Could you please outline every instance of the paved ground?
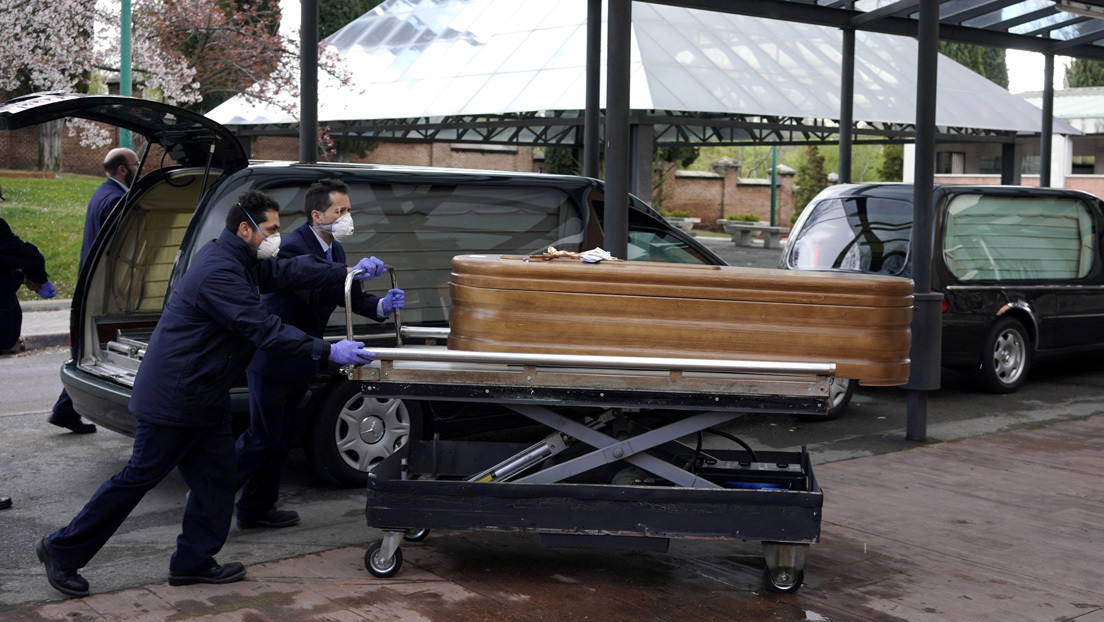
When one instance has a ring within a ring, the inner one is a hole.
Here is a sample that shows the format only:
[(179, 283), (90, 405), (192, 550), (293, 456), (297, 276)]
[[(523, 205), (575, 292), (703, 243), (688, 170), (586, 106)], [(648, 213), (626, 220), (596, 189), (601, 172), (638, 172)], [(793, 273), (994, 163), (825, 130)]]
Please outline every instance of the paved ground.
[[(82, 598), (30, 605), (0, 615), (0, 620), (114, 621), (177, 620), (393, 620), (397, 621), (574, 620), (657, 620), (1000, 621), (1104, 622), (1104, 495), (1104, 413), (1092, 417), (818, 466), (817, 475), (826, 494), (821, 539), (810, 551), (803, 589), (792, 596), (766, 593), (760, 588), (761, 557), (755, 543), (675, 540), (667, 553), (614, 552), (543, 549), (527, 534), (476, 532), (438, 532), (422, 543), (403, 545), (405, 563), (396, 578), (374, 579), (363, 568), (364, 547), (347, 547), (251, 566), (245, 581), (225, 586), (169, 587), (165, 582)], [(366, 528), (366, 543), (376, 535)]]

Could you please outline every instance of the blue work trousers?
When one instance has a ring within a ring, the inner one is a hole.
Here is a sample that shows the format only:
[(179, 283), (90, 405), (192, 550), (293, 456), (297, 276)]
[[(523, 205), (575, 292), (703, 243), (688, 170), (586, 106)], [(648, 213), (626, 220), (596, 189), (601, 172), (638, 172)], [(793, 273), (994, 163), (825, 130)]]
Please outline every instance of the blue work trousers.
[(250, 426), (237, 440), (235, 445), (236, 463), (236, 487), (243, 490), (236, 506), (239, 520), (251, 520), (276, 506), (284, 466), (294, 435), (294, 418), (307, 389), (312, 374), (308, 371), (299, 373), (289, 373), (284, 377), (278, 378), (255, 371), (251, 366), (247, 371), (250, 411)]
[(170, 574), (189, 574), (205, 570), (215, 563), (214, 557), (224, 544), (229, 531), (234, 501), (233, 477), (234, 463), (234, 441), (229, 420), (212, 426), (196, 427), (163, 426), (138, 419), (131, 458), (121, 471), (103, 483), (69, 525), (48, 536), (47, 543), (59, 569), (75, 570), (84, 567), (111, 537), (146, 494), (176, 467), (190, 490), (175, 553), (170, 560)]

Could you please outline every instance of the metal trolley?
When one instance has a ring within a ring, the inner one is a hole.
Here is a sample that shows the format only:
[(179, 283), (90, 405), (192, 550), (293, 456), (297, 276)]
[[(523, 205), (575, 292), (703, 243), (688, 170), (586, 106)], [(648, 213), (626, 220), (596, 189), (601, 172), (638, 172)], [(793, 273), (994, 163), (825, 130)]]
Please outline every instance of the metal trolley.
[[(535, 532), (546, 546), (665, 550), (670, 538), (761, 540), (765, 562), (764, 586), (775, 593), (800, 589), (808, 546), (819, 539), (823, 494), (815, 478), (807, 452), (756, 451), (732, 436), (741, 449), (703, 450), (700, 435), (744, 413), (809, 414), (825, 411), (834, 364), (825, 364), (648, 357), (585, 356), (453, 351), (438, 345), (374, 348), (376, 362), (345, 370), (367, 396), (497, 403), (550, 430), (546, 437), (534, 444), (503, 441), (411, 440), (369, 472), (365, 518), (369, 527), (381, 528), (385, 535), (365, 552), (365, 567), (376, 577), (394, 576), (402, 565), (401, 541), (420, 541), (431, 529)], [(447, 337), (447, 330), (405, 328), (397, 321), (398, 340)]]

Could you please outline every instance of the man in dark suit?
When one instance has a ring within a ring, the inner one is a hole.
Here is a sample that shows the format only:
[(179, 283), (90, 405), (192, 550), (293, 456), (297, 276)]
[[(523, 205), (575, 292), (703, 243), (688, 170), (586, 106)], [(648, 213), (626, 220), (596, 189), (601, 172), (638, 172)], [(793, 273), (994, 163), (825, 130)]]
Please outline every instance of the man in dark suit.
[(349, 269), (314, 257), (274, 258), (280, 242), (278, 203), (265, 193), (250, 189), (229, 209), (224, 232), (201, 248), (167, 300), (136, 377), (128, 409), (137, 419), (132, 454), (124, 469), (103, 483), (68, 525), (35, 542), (36, 555), (44, 565), (50, 586), (71, 597), (88, 595), (88, 582), (77, 573), (105, 544), (146, 494), (175, 468), (189, 488), (180, 534), (169, 564), (169, 585), (226, 584), (243, 578), (246, 571), (241, 563), (218, 564), (215, 559), (229, 532), (234, 502), (234, 438), (231, 430), (230, 389), (258, 348), (280, 357), (301, 359), (316, 367), (327, 359), (338, 364), (364, 364), (373, 356), (360, 342), (345, 340), (332, 344), (281, 322), (262, 307), (261, 292), (343, 284)]
[[(98, 233), (102, 227), (111, 211), (125, 194), (133, 182), (138, 171), (139, 160), (135, 152), (127, 148), (115, 148), (108, 152), (103, 163), (106, 179), (96, 190), (88, 203), (85, 219), (83, 237), (78, 267), (82, 266)], [(77, 434), (92, 433), (96, 431), (96, 425), (82, 421), (66, 391), (63, 389), (47, 421), (51, 424), (68, 429)]]
[[(236, 440), (237, 482), (242, 491), (237, 507), (238, 526), (243, 528), (288, 527), (299, 523), (298, 512), (276, 508), (282, 472), (292, 437), (292, 420), (317, 368), (304, 361), (258, 351), (246, 371), (250, 392), (251, 426)], [(340, 242), (353, 233), (348, 186), (340, 180), (324, 179), (312, 185), (306, 193), (304, 208), (308, 221), (288, 235), (281, 247), (281, 256), (312, 256), (344, 264), (345, 252)], [(329, 285), (309, 289), (279, 292), (263, 296), (264, 307), (284, 322), (300, 329), (314, 337), (322, 337), (331, 314), (338, 305), (344, 306), (344, 285)], [(383, 299), (354, 287), (351, 311), (380, 322), (403, 304), (403, 290), (391, 289)], [(371, 256), (373, 271), (365, 277), (373, 278), (385, 272), (383, 263)]]

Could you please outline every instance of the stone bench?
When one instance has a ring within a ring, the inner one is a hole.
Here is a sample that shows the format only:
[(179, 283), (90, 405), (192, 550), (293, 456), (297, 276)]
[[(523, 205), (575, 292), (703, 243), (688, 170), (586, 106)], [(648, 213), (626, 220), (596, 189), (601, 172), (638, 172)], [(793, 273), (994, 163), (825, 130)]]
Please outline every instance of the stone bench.
[(764, 223), (757, 223), (742, 221), (726, 221), (720, 221), (726, 233), (730, 234), (734, 244), (738, 246), (752, 246), (752, 239), (754, 234), (758, 233), (762, 234), (763, 248), (779, 248), (781, 236), (789, 231), (789, 227), (774, 226)]

